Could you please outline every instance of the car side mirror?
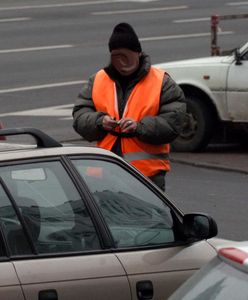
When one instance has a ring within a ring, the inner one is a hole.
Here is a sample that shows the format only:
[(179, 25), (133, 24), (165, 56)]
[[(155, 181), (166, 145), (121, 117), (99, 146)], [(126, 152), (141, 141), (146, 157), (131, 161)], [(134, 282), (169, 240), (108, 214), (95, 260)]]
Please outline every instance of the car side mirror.
[(239, 49), (235, 49), (235, 53), (234, 51), (235, 55), (235, 62), (236, 60), (235, 64), (238, 65), (242, 65), (240, 52)]
[(217, 235), (218, 231), (217, 225), (214, 219), (211, 217), (205, 214), (197, 213), (192, 213), (188, 214), (185, 214), (183, 218), (183, 226), (184, 234), (188, 241), (191, 242), (207, 239), (211, 238)]

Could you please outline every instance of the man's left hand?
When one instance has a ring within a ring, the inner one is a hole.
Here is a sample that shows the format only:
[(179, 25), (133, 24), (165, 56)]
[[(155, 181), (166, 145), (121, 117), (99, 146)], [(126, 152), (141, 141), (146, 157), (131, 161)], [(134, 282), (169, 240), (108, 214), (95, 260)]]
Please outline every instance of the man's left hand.
[(137, 123), (134, 119), (128, 118), (124, 118), (120, 120), (119, 125), (121, 129), (121, 132), (126, 133), (134, 133), (136, 131), (137, 127)]

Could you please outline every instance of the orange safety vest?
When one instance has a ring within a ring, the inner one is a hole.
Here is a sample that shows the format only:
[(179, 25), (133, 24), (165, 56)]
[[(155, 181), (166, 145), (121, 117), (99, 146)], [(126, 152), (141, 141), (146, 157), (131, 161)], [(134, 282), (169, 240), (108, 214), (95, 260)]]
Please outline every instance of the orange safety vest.
[[(126, 118), (132, 118), (138, 122), (143, 118), (147, 116), (156, 116), (159, 110), (161, 90), (164, 76), (164, 71), (151, 67), (149, 72), (133, 89), (127, 101), (123, 115)], [(123, 155), (123, 158), (133, 165), (145, 175), (150, 177), (156, 174), (160, 171), (169, 171), (170, 167), (168, 159), (169, 148), (169, 144), (155, 145), (145, 143), (134, 137), (121, 137), (121, 147)], [(106, 73), (103, 69), (96, 74), (93, 86), (92, 96), (96, 110), (99, 111), (104, 112), (118, 120), (119, 120), (118, 103), (116, 88), (115, 83)], [(97, 146), (109, 150), (111, 150), (118, 136), (109, 133), (100, 141), (98, 141)]]

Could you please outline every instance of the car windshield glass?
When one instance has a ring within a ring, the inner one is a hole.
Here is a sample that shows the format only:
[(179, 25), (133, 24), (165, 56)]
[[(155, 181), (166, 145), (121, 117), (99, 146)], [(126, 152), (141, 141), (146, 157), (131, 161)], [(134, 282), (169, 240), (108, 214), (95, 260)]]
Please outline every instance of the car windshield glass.
[(173, 220), (171, 210), (161, 199), (139, 180), (119, 165), (108, 161), (98, 160), (73, 160), (74, 163), (81, 176), (83, 177), (92, 193), (108, 225), (114, 239), (116, 247), (128, 247), (154, 245), (173, 242), (175, 239), (173, 227)]
[[(11, 194), (18, 208), (23, 221), (32, 240), (35, 248), (38, 253), (54, 253), (78, 251), (98, 249), (100, 246), (96, 232), (86, 207), (78, 192), (63, 166), (57, 161), (35, 163), (3, 167), (0, 168), (0, 175)], [(11, 230), (15, 226), (18, 230), (19, 222), (15, 217), (7, 224), (9, 228), (7, 232)], [(4, 219), (12, 217), (7, 215), (13, 214), (13, 208), (9, 205), (5, 204)], [(23, 254), (22, 244), (19, 244), (18, 254)]]
[(245, 55), (242, 55), (242, 60), (246, 60), (247, 62), (248, 58), (248, 51), (243, 54)]

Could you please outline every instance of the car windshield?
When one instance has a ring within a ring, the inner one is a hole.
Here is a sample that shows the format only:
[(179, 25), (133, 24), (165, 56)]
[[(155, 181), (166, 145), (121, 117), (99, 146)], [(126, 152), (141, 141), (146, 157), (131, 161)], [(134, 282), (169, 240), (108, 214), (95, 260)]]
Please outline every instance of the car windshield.
[(248, 49), (248, 42), (246, 43), (240, 48), (240, 52), (242, 53), (247, 51)]
[(109, 227), (117, 247), (125, 247), (147, 245), (154, 245), (173, 242), (175, 240), (172, 215), (171, 210), (159, 197), (143, 184), (139, 180), (117, 164), (106, 161), (98, 160), (72, 160), (80, 174), (86, 182), (94, 197)]

